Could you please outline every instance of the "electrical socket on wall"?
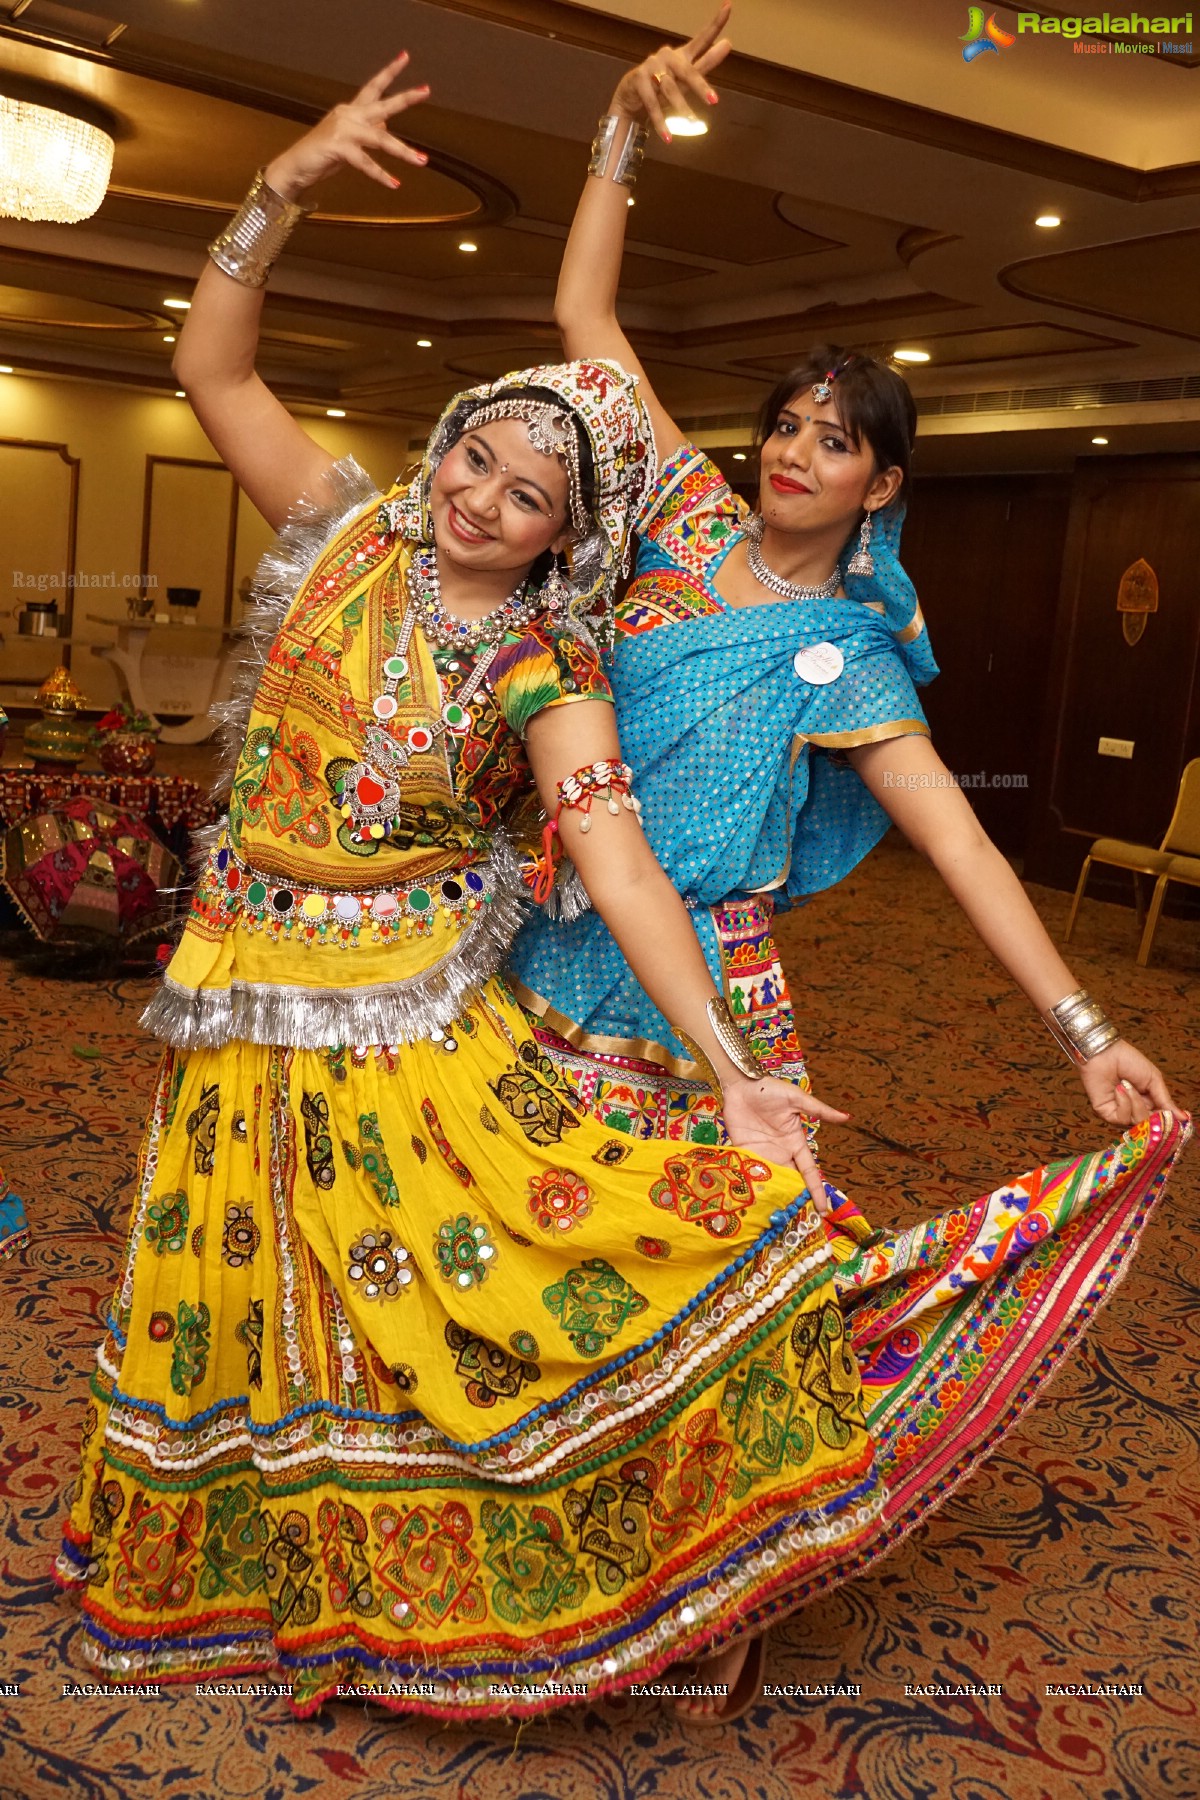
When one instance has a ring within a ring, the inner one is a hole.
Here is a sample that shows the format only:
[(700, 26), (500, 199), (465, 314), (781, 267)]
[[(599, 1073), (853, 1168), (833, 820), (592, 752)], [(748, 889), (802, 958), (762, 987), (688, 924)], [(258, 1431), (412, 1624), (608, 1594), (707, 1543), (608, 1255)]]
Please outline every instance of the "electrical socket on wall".
[(1098, 747), (1098, 754), (1125, 759), (1131, 759), (1134, 751), (1134, 742), (1130, 740), (1125, 740), (1108, 737), (1100, 737)]

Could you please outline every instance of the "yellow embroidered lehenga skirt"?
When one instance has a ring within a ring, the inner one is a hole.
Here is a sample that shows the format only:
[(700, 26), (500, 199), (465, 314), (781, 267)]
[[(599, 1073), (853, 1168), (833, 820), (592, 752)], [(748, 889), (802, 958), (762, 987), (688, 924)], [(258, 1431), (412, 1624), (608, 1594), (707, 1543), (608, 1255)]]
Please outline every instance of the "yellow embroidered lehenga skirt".
[(275, 1672), (305, 1712), (346, 1683), (369, 1683), (389, 1705), (467, 1715), (520, 1713), (618, 1688), (771, 1614), (795, 1586), (830, 1572), (872, 1534), (882, 1499), (822, 1229), (794, 1177), (725, 1146), (633, 1144), (574, 1108), (509, 993), (494, 980), (442, 1041), (360, 1052), (281, 1050), (235, 1042), (221, 1050), (167, 1053), (145, 1145), (127, 1255), (92, 1388), (80, 1485), (59, 1564), (60, 1581), (81, 1591), (88, 1658), (114, 1680), (164, 1680), (232, 1670)]

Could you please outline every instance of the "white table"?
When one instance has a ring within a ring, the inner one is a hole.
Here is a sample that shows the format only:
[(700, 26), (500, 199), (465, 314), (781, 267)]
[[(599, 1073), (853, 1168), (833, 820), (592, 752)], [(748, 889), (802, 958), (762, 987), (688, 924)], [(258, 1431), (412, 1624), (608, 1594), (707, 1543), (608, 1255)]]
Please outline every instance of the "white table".
[[(229, 695), (236, 661), (233, 644), (240, 634), (235, 629), (193, 625), (155, 616), (116, 622), (109, 616), (87, 614), (89, 622), (116, 627), (116, 642), (92, 644), (92, 653), (110, 662), (116, 671), (125, 703), (157, 720), (159, 711), (192, 714), (182, 724), (161, 727), (161, 740), (166, 743), (193, 744), (205, 741), (213, 733), (212, 706)], [(142, 666), (151, 633), (170, 634), (175, 641), (165, 659), (171, 663), (174, 693), (165, 686), (163, 679)], [(218, 653), (187, 654), (187, 640), (195, 641), (202, 634), (220, 636)], [(187, 704), (178, 704), (186, 693)]]

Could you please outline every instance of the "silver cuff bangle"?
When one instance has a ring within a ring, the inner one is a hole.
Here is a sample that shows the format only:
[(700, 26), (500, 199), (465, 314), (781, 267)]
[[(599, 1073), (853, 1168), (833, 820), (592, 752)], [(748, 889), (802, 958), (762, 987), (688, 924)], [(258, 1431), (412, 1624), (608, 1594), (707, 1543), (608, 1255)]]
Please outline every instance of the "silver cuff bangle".
[(754, 1056), (746, 1039), (736, 1023), (724, 998), (713, 997), (706, 1004), (706, 1012), (715, 1037), (720, 1047), (742, 1074), (752, 1079), (762, 1076), (763, 1070)]
[(260, 170), (239, 210), (229, 224), (209, 246), (208, 255), (222, 271), (241, 284), (254, 289), (264, 286), (272, 266), (298, 221), (314, 208), (286, 200), (266, 182), (264, 171)]
[(1077, 990), (1043, 1013), (1042, 1017), (1055, 1040), (1076, 1066), (1082, 1066), (1119, 1039), (1120, 1033), (1097, 1002), (1084, 990)]
[(635, 122), (630, 122), (628, 131), (614, 160), (614, 150), (618, 133), (623, 122), (621, 115), (609, 114), (601, 119), (592, 145), (589, 173), (602, 179), (607, 175), (612, 164), (611, 178), (614, 183), (632, 188), (635, 184), (648, 136), (647, 128)]

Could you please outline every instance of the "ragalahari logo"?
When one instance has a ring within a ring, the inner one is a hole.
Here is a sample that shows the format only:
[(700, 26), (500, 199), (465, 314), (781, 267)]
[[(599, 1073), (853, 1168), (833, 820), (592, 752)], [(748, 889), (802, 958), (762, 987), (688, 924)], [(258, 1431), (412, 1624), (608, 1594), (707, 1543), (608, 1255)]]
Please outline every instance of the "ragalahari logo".
[(998, 25), (994, 13), (985, 16), (984, 7), (973, 5), (968, 7), (968, 30), (959, 40), (964, 44), (963, 59), (969, 64), (982, 54), (989, 51), (998, 53), (1001, 48), (1010, 48), (1017, 39)]

